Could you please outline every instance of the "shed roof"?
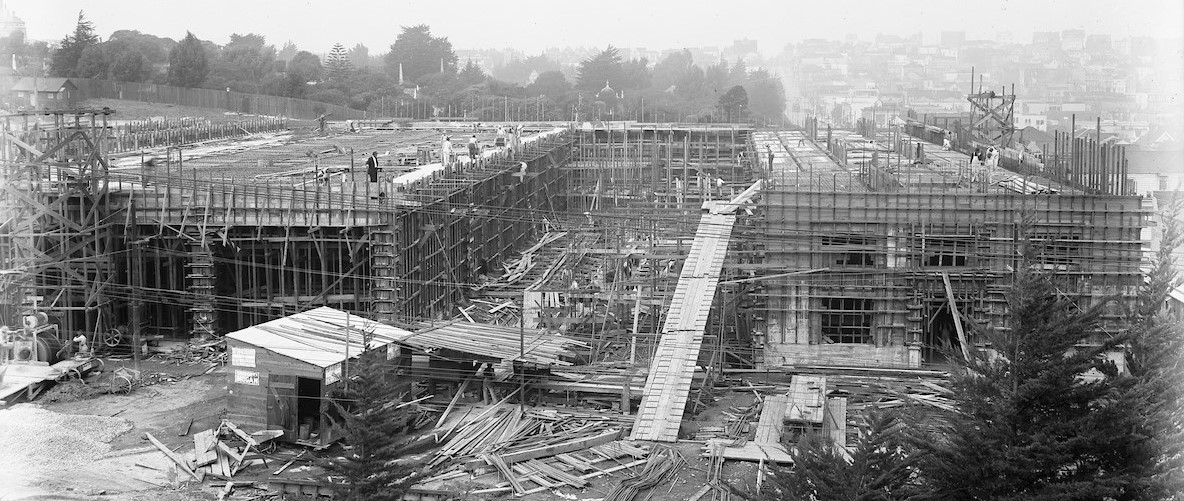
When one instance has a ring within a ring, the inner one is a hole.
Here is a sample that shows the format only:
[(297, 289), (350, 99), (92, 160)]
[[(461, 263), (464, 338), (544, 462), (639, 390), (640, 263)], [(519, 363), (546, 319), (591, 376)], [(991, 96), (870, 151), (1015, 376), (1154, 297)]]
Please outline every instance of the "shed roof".
[[(381, 347), (393, 342), (401, 341), (413, 335), (410, 331), (387, 325), (326, 306), (315, 309), (283, 317), (227, 334), (226, 338), (233, 339), (275, 352), (310, 364), (325, 368), (345, 360), (348, 336), (350, 357), (354, 357), (365, 351)], [(364, 350), (361, 345), (364, 334), (371, 338)]]
[(17, 81), (11, 90), (18, 91), (55, 92), (61, 91), (68, 84), (75, 87), (73, 83), (69, 82), (69, 78), (58, 78), (26, 77)]

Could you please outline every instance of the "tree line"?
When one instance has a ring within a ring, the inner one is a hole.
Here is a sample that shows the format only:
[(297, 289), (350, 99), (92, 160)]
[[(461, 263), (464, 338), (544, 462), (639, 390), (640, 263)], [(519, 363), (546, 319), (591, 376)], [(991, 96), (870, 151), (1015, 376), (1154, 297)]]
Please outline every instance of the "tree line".
[(179, 41), (131, 30), (119, 30), (103, 41), (81, 11), (74, 30), (53, 51), (19, 40), (0, 40), (0, 47), (22, 57), (48, 52), (50, 76), (93, 78), (234, 91), (307, 99), (372, 111), (379, 115), (424, 118), (447, 116), (483, 120), (515, 119), (582, 120), (630, 119), (656, 121), (731, 122), (777, 123), (784, 120), (785, 96), (780, 78), (765, 69), (748, 69), (743, 60), (721, 61), (705, 67), (695, 64), (689, 51), (676, 52), (653, 64), (645, 58), (627, 60), (612, 46), (579, 63), (571, 80), (559, 63), (541, 55), (511, 61), (493, 72), (518, 81), (512, 83), (495, 77), (471, 59), (461, 64), (447, 37), (433, 35), (427, 25), (405, 26), (385, 54), (376, 57), (361, 43), (347, 49), (342, 43), (334, 44), (324, 59), (289, 42), (278, 48), (259, 34), (233, 34), (224, 46), (202, 40), (190, 32)]

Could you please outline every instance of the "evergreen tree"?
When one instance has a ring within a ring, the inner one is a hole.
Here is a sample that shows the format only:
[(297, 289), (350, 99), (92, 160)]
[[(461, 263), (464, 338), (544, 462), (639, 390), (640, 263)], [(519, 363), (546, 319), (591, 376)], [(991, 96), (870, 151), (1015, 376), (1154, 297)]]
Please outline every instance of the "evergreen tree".
[(370, 67), (371, 61), (370, 63), (369, 49), (364, 45), (359, 43), (349, 50), (348, 55), (350, 59), (352, 66), (357, 69), (364, 69)]
[(203, 84), (209, 72), (209, 67), (206, 53), (200, 40), (191, 32), (187, 32), (186, 37), (175, 47), (171, 50), (168, 57), (169, 63), (167, 78), (169, 84), (182, 87), (198, 87)]
[(780, 78), (763, 69), (758, 69), (750, 74), (750, 79), (745, 85), (748, 95), (752, 115), (765, 123), (779, 123), (783, 120), (786, 105), (785, 90)]
[(325, 72), (329, 80), (336, 83), (343, 82), (348, 79), (353, 70), (353, 64), (345, 47), (341, 44), (337, 43), (332, 48), (326, 59), (324, 67)]
[(463, 88), (484, 83), (486, 79), (486, 75), (482, 69), (470, 59), (466, 63), (465, 67), (459, 72), (457, 78), (459, 87)]
[(906, 417), (902, 414), (873, 411), (867, 414), (857, 442), (852, 446), (849, 459), (834, 446), (830, 438), (818, 433), (806, 435), (796, 447), (792, 447), (793, 466), (775, 471), (769, 482), (758, 496), (760, 500), (841, 501), (856, 500), (879, 501), (912, 499), (920, 493), (914, 482), (916, 465), (923, 456), (917, 450), (914, 439), (906, 433)]
[(744, 121), (747, 115), (748, 101), (747, 91), (741, 85), (734, 86), (721, 96), (717, 104), (718, 116), (719, 120), (727, 122), (740, 122)]
[(63, 39), (58, 49), (53, 53), (50, 64), (50, 74), (59, 77), (78, 77), (78, 64), (85, 50), (98, 44), (100, 39), (95, 33), (93, 24), (85, 19), (84, 14), (80, 11), (74, 32)]
[(1127, 356), (1127, 365), (1132, 381), (1130, 391), (1120, 396), (1120, 406), (1131, 411), (1135, 426), (1141, 433), (1133, 437), (1128, 447), (1133, 456), (1129, 462), (1146, 468), (1146, 474), (1138, 492), (1140, 497), (1146, 499), (1184, 499), (1184, 364), (1184, 330), (1179, 317), (1164, 309), (1170, 292), (1181, 284), (1173, 256), (1181, 241), (1179, 218), (1181, 208), (1178, 204), (1167, 208), (1158, 223), (1162, 230), (1160, 245), (1152, 260), (1148, 279), (1141, 287), (1134, 307), (1128, 316), (1133, 326)]
[(403, 399), (407, 386), (401, 384), (394, 365), (381, 357), (369, 356), (386, 350), (377, 350), (358, 358), (356, 375), (350, 378), (348, 389), (335, 394), (334, 406), (343, 419), (347, 434), (345, 442), (350, 446), (343, 461), (330, 462), (325, 466), (336, 474), (346, 477), (348, 484), (343, 499), (347, 501), (399, 501), (409, 486), (414, 483), (418, 464), (396, 461), (412, 451), (406, 445), (406, 433), (410, 428), (412, 419), (409, 414), (409, 407), (397, 408), (397, 404)]
[(618, 88), (622, 87), (623, 70), (621, 58), (617, 49), (610, 45), (606, 49), (595, 56), (581, 62), (578, 69), (576, 87), (581, 90), (591, 92), (597, 92), (604, 88), (606, 83), (611, 87)]
[(1105, 352), (1115, 349), (1120, 339), (1096, 335), (1103, 303), (1081, 310), (1072, 299), (1059, 293), (1053, 281), (1057, 277), (1035, 269), (1033, 247), (1024, 241), (1009, 300), (1008, 328), (983, 329), (981, 333), (990, 343), (992, 353), (974, 353), (950, 380), (958, 413), (950, 416), (948, 428), (939, 436), (927, 442), (930, 454), (922, 463), (928, 498), (946, 500), (977, 499), (1016, 500), (1125, 499), (1138, 473), (1131, 471), (1121, 450), (1132, 432), (1113, 396), (1117, 367), (1105, 359)]
[(457, 58), (447, 37), (433, 37), (427, 25), (405, 26), (384, 58), (385, 68), (389, 75), (397, 79), (399, 75), (399, 64), (403, 64), (403, 76), (406, 81), (419, 82), (422, 77), (439, 73), (455, 75), (457, 71)]

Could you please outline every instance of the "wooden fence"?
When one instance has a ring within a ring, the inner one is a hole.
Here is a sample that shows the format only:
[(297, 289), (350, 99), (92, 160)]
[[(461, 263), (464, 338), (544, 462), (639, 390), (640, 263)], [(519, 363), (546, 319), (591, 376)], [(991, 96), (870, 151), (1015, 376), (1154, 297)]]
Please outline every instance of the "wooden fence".
[(106, 141), (109, 153), (119, 153), (166, 145), (171, 146), (279, 130), (287, 129), (286, 118), (261, 117), (254, 119), (223, 123), (213, 123), (207, 120), (190, 118), (138, 121), (112, 126), (112, 135)]
[(80, 78), (71, 78), (72, 82), (78, 87), (80, 99), (118, 99), (196, 107), (220, 109), (238, 113), (304, 119), (315, 119), (326, 113), (332, 113), (332, 119), (337, 120), (366, 118), (366, 112), (332, 104), (292, 98), (207, 89), (178, 87), (154, 84)]

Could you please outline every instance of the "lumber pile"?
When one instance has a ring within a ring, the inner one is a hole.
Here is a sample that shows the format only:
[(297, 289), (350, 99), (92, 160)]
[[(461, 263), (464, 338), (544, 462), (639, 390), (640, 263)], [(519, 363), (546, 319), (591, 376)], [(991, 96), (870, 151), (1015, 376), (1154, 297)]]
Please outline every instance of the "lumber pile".
[(628, 457), (635, 461), (644, 459), (650, 453), (646, 448), (620, 440), (628, 429), (619, 417), (611, 414), (550, 408), (531, 408), (524, 410), (503, 401), (487, 408), (470, 418), (475, 411), (471, 409), (457, 422), (437, 427), (437, 439), (446, 441), (428, 462), (431, 467), (454, 465), (448, 471), (423, 481), (421, 485), (491, 472), (507, 483), (499, 488), (521, 495), (537, 488), (553, 488), (565, 485), (580, 488), (585, 487), (593, 474), (608, 472), (595, 464), (606, 461), (617, 463), (618, 458)]
[(891, 377), (887, 376), (869, 377), (847, 376), (828, 376), (828, 384), (832, 390), (848, 395), (848, 412), (860, 412), (866, 409), (883, 409), (901, 407), (909, 405), (923, 405), (942, 411), (957, 412), (950, 397), (954, 393), (944, 386), (942, 381), (916, 377)]
[[(563, 336), (556, 332), (536, 329), (522, 330), (515, 327), (455, 321), (434, 325), (418, 324), (421, 329), (402, 341), (407, 344), (419, 348), (446, 349), (507, 360), (518, 360), (541, 365), (572, 365), (562, 358), (575, 356), (571, 348), (586, 347), (585, 343)], [(524, 354), (519, 351), (524, 349)]]
[[(604, 501), (633, 501), (644, 492), (648, 491), (673, 479), (679, 470), (683, 468), (686, 462), (682, 455), (675, 449), (661, 446), (657, 446), (650, 456), (643, 471), (638, 474), (622, 479), (604, 499)], [(650, 498), (647, 494), (646, 499)]]
[(543, 236), (536, 244), (522, 251), (519, 258), (511, 262), (503, 263), (504, 274), (491, 284), (486, 284), (483, 286), (494, 285), (504, 285), (516, 283), (524, 278), (538, 263), (535, 254), (552, 243), (566, 236), (568, 232), (547, 232)]

